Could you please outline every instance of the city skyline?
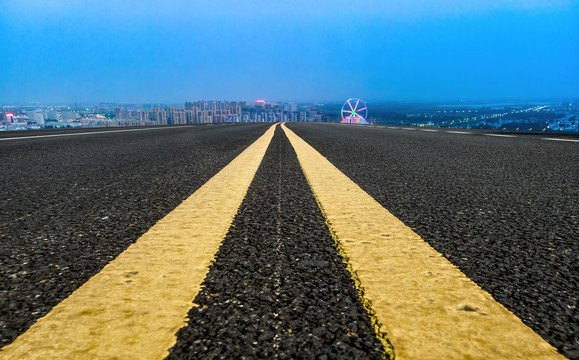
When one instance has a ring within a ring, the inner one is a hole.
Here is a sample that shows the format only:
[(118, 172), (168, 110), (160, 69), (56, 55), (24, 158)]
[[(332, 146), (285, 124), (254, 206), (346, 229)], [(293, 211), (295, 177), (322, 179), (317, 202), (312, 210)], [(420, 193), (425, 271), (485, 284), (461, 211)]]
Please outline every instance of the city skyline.
[[(367, 106), (362, 99), (351, 99), (341, 106), (335, 103), (306, 105), (293, 103), (258, 100), (254, 103), (240, 102), (197, 100), (178, 105), (102, 103), (89, 106), (77, 103), (72, 106), (26, 106), (5, 105), (0, 107), (6, 112), (0, 115), (0, 131), (70, 128), (201, 124), (263, 122), (335, 122), (380, 125), (393, 125), (427, 127), (441, 127), (475, 129), (487, 129), (504, 131), (555, 132), (578, 132), (579, 98), (573, 102), (516, 103), (497, 103), (477, 104), (461, 102), (453, 104), (372, 104), (372, 115), (368, 116)], [(358, 114), (357, 110), (361, 111), (361, 119), (355, 115), (352, 119), (348, 113)]]
[(198, 2), (175, 1), (160, 7), (149, 1), (127, 1), (120, 4), (109, 1), (65, 1), (9, 0), (0, 3), (0, 43), (5, 45), (0, 65), (0, 103), (64, 103), (113, 101), (121, 103), (182, 103), (192, 98), (243, 100), (265, 99), (291, 102), (342, 101), (355, 96), (370, 101), (469, 101), (491, 99), (576, 99), (579, 95), (579, 46), (574, 36), (579, 30), (579, 1), (524, 1), (496, 2), (480, 0), (465, 3), (454, 0), (443, 2), (413, 0), (401, 3), (361, 2), (355, 5), (345, 2), (309, 2), (222, 1)]

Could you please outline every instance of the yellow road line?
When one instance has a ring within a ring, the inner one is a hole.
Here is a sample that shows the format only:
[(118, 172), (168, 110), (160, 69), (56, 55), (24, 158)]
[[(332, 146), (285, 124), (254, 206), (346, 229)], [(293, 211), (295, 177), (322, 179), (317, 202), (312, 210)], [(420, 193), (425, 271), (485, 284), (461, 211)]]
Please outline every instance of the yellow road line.
[(168, 350), (176, 341), (175, 332), (185, 324), (187, 314), (206, 274), (209, 266), (242, 201), (273, 136), (276, 124), (217, 174), (134, 243), (81, 287), (34, 324), (30, 329), (0, 351), (0, 359), (160, 359), (168, 355)]
[(365, 302), (370, 301), (372, 309), (382, 325), (380, 331), (386, 332), (398, 360), (409, 359), (565, 359), (556, 350), (473, 282), (336, 168), (312, 147), (283, 125), (281, 125), (296, 151), (302, 168), (326, 218), (330, 230), (346, 256), (354, 277), (359, 279), (364, 290)]

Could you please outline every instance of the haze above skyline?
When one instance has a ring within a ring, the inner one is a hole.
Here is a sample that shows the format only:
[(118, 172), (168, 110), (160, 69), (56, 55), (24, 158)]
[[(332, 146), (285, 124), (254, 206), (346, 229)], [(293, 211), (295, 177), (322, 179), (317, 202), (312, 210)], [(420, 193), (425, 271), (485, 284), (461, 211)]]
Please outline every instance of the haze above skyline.
[(428, 1), (413, 0), (401, 2), (365, 1), (354, 3), (343, 1), (297, 1), (227, 0), (154, 2), (131, 0), (127, 1), (5, 0), (0, 3), (0, 40), (3, 50), (0, 60), (0, 103), (17, 102), (159, 102), (174, 103), (197, 99), (311, 101), (330, 101), (358, 97), (373, 101), (435, 101), (491, 99), (538, 99), (579, 98), (579, 1)]

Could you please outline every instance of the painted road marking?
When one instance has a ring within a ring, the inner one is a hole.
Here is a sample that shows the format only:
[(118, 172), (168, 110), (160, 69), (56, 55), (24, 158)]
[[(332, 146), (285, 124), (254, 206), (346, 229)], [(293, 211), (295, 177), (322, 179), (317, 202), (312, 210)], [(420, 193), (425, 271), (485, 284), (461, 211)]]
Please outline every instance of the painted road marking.
[(457, 134), (471, 134), (470, 132), (456, 131), (445, 131), (446, 133)]
[(553, 138), (542, 138), (543, 140), (556, 141), (573, 142), (579, 142), (579, 140), (575, 139), (569, 139)]
[(16, 140), (31, 139), (39, 138), (56, 137), (68, 136), (87, 135), (109, 133), (137, 131), (138, 131), (169, 129), (184, 128), (193, 126), (195, 125), (186, 125), (188, 126), (166, 127), (147, 128), (133, 129), (118, 130), (104, 131), (100, 131), (76, 133), (62, 134), (56, 134), (33, 136), (14, 137), (8, 138), (0, 138), (0, 141)]
[(502, 137), (511, 138), (515, 138), (519, 136), (514, 135), (498, 134), (482, 134), (486, 136)]
[(437, 132), (440, 130), (428, 129), (421, 129), (421, 131), (428, 132)]
[(314, 193), (341, 252), (345, 255), (354, 280), (358, 279), (364, 292), (363, 297), (370, 301), (372, 309), (388, 339), (392, 343), (397, 360), (414, 359), (564, 359), (556, 350), (473, 282), (335, 167), (312, 147), (288, 129), (282, 125), (296, 152), (303, 170)]
[(175, 342), (177, 330), (186, 325), (186, 316), (205, 276), (209, 266), (234, 217), (261, 162), (274, 133), (275, 124), (257, 140), (192, 195), (154, 226), (137, 241), (66, 299), (56, 306), (44, 317), (38, 320), (30, 329), (0, 351), (0, 359), (163, 359)]
[(386, 128), (391, 129), (400, 129), (396, 127), (391, 127), (389, 126)]
[(412, 131), (417, 129), (414, 128), (400, 128), (403, 130), (411, 130)]

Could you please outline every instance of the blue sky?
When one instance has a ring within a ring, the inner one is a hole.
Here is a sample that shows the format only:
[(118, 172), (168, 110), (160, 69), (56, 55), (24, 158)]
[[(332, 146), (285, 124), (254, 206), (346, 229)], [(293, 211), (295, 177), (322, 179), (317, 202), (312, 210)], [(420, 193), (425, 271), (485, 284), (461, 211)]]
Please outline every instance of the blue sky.
[(337, 101), (352, 97), (376, 101), (450, 101), (454, 100), (579, 98), (579, 1), (408, 0), (404, 1), (317, 1), (209, 0), (205, 1), (89, 0), (0, 0), (0, 103), (19, 102), (63, 103), (112, 101), (177, 103), (196, 99), (307, 101)]

